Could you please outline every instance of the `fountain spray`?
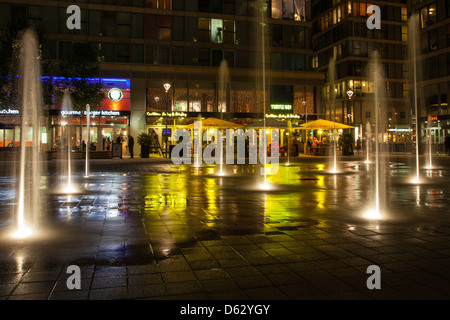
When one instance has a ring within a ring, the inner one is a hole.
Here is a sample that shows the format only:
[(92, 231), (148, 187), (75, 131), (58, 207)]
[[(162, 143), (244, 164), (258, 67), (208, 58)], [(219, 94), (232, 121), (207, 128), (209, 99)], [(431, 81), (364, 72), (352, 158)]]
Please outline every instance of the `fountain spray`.
[(85, 178), (88, 178), (89, 176), (89, 159), (90, 141), (90, 106), (88, 103), (86, 106), (87, 125), (87, 140), (86, 149), (85, 168)]
[[(42, 208), (41, 178), (42, 174), (42, 166), (40, 152), (40, 118), (42, 106), (42, 93), (40, 77), (41, 72), (40, 67), (38, 44), (35, 32), (28, 28), (23, 35), (21, 44), (22, 54), (20, 64), (20, 87), (21, 96), (20, 100), (21, 108), (20, 153), (18, 188), (17, 228), (13, 235), (14, 237), (23, 238), (30, 236), (38, 227)], [(31, 135), (31, 145), (27, 146), (28, 141)]]

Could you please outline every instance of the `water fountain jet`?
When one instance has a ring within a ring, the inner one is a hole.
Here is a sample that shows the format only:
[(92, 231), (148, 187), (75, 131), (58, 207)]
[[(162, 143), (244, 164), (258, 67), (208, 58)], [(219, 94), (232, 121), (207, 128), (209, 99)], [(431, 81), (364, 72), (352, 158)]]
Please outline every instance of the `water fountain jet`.
[[(226, 110), (227, 106), (227, 92), (229, 81), (229, 77), (228, 64), (226, 60), (223, 60), (220, 65), (219, 70), (219, 106), (220, 110), (219, 110), (221, 117), (221, 126), (220, 131), (222, 132), (223, 128), (222, 126), (223, 114)], [(220, 157), (220, 162), (219, 166), (220, 166), (219, 176), (224, 176), (223, 165), (224, 160), (223, 158), (223, 140), (216, 142), (222, 144), (219, 148), (220, 152), (221, 152)]]
[(414, 95), (415, 122), (416, 144), (415, 156), (416, 158), (416, 176), (411, 182), (414, 184), (420, 183), (420, 172), (419, 149), (419, 122), (418, 105), (417, 72), (418, 74), (417, 65), (417, 58), (419, 47), (419, 26), (417, 16), (418, 15), (412, 14), (409, 21), (408, 26), (408, 30), (410, 35), (408, 38), (410, 39), (409, 48), (409, 54), (412, 59), (413, 63), (413, 73)]
[(372, 168), (372, 173), (373, 197), (370, 206), (364, 214), (365, 219), (378, 220), (383, 218), (387, 212), (386, 189), (388, 185), (386, 181), (386, 161), (385, 156), (381, 154), (380, 145), (380, 135), (385, 131), (386, 125), (385, 121), (386, 107), (386, 102), (384, 99), (386, 96), (386, 85), (383, 74), (380, 60), (378, 52), (374, 52), (370, 66), (369, 72), (374, 85), (374, 102), (375, 124), (374, 128), (375, 144), (375, 148), (373, 155), (374, 168)]
[[(73, 186), (72, 173), (72, 161), (71, 156), (72, 150), (72, 144), (71, 129), (69, 123), (63, 125), (67, 132), (67, 152), (66, 164), (62, 166), (60, 172), (62, 177), (66, 176), (66, 181), (60, 186), (63, 193), (68, 194), (72, 194), (77, 192), (77, 189)], [(70, 94), (67, 90), (64, 93), (62, 103), (62, 110), (68, 115), (72, 109), (72, 104)], [(62, 148), (63, 158), (64, 160), (64, 148)]]
[[(334, 111), (333, 123), (337, 122), (336, 121), (336, 98), (335, 91), (336, 69), (336, 54), (334, 54), (329, 63), (328, 68), (328, 81), (331, 82), (331, 91)], [(337, 162), (337, 137), (336, 128), (332, 129), (333, 147), (333, 155), (331, 159), (333, 161), (330, 164), (331, 169), (327, 172), (335, 174), (339, 172)]]
[[(24, 32), (21, 43), (21, 52), (19, 85), (21, 112), (20, 145), (20, 158), (18, 172), (18, 183), (17, 190), (18, 200), (16, 216), (17, 218), (17, 228), (12, 236), (16, 238), (25, 238), (34, 233), (39, 227), (43, 204), (41, 183), (42, 169), (40, 141), (40, 127), (42, 104), (43, 104), (41, 83), (40, 78), (41, 73), (37, 38), (33, 30), (29, 29)], [(28, 139), (31, 135), (31, 141)]]

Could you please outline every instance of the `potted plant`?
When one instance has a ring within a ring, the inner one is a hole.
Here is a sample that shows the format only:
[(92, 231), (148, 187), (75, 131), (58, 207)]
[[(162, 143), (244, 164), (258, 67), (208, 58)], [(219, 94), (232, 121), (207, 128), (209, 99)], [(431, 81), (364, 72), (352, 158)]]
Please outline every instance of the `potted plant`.
[(139, 134), (137, 138), (137, 142), (141, 147), (141, 158), (149, 158), (150, 150), (151, 147), (154, 143), (154, 137), (149, 134), (142, 132), (144, 133)]
[(339, 138), (339, 145), (341, 146), (343, 153), (343, 155), (354, 155), (353, 148), (354, 139), (354, 135), (351, 133), (343, 133)]

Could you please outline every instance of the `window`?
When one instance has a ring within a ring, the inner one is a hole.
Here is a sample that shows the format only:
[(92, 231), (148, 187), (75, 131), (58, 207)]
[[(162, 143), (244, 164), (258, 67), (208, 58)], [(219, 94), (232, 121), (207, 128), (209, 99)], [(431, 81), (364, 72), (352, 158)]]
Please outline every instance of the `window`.
[(367, 119), (371, 118), (371, 112), (369, 111), (367, 112), (365, 112), (365, 118)]
[(193, 17), (184, 17), (184, 21), (185, 25), (184, 30), (184, 40), (188, 42), (197, 42), (198, 40), (198, 23), (197, 18)]
[[(229, 14), (234, 15), (236, 12), (236, 0), (224, 0), (224, 6), (223, 13), (225, 14)], [(240, 0), (237, 1), (241, 2)], [(246, 1), (241, 1), (244, 2)]]
[(210, 19), (204, 18), (199, 18), (198, 21), (198, 33), (199, 41), (202, 42), (210, 42)]
[(425, 28), (431, 25), (436, 23), (436, 4), (434, 3), (420, 9), (420, 24), (421, 28)]
[(210, 54), (210, 49), (208, 48), (199, 48), (199, 61), (198, 65), (201, 66), (209, 66), (211, 65), (210, 60), (211, 59)]
[(292, 48), (294, 44), (294, 37), (293, 33), (294, 29), (293, 26), (289, 26), (285, 25), (284, 27), (283, 25), (283, 31), (284, 47), (288, 48)]
[(133, 13), (132, 16), (132, 37), (135, 38), (143, 38), (144, 36), (144, 15), (140, 14), (137, 14)]
[(211, 19), (211, 42), (214, 43), (223, 43), (223, 20), (219, 19)]
[(272, 0), (271, 14), (272, 18), (277, 19), (288, 19), (298, 21), (306, 21), (306, 0), (296, 0), (290, 1), (276, 0)]
[(216, 67), (220, 66), (221, 63), (223, 59), (223, 51), (221, 50), (212, 50), (212, 66)]
[(435, 29), (429, 32), (429, 49), (430, 51), (434, 51), (437, 50), (437, 29)]
[(237, 1), (236, 6), (236, 14), (240, 16), (246, 16), (248, 13), (247, 1)]
[(295, 27), (294, 30), (294, 36), (295, 34), (294, 41), (294, 46), (297, 48), (305, 48), (305, 40), (306, 32), (305, 28), (301, 27)]
[(148, 8), (164, 10), (171, 10), (172, 8), (171, 9), (172, 0), (145, 0), (147, 9)]
[(235, 44), (235, 21), (231, 20), (224, 20), (223, 25), (224, 30), (223, 39), (223, 43), (228, 44)]
[(184, 0), (172, 0), (173, 11), (174, 10), (184, 10)]
[(359, 4), (359, 16), (364, 17), (367, 15), (367, 4), (362, 2), (360, 3)]
[(223, 0), (211, 0), (211, 12), (216, 13), (223, 13)]
[(131, 27), (131, 19), (130, 21), (131, 16), (130, 13), (124, 13), (118, 12), (116, 17), (117, 19), (117, 36), (120, 37), (130, 37)]
[(46, 45), (42, 47), (42, 54), (44, 59), (57, 59), (57, 41), (55, 40), (46, 39)]
[(103, 43), (102, 46), (102, 57), (104, 62), (115, 62), (115, 44), (113, 43)]
[[(2, 4), (4, 3), (0, 4), (0, 19), (1, 23), (6, 23), (10, 21), (10, 5), (8, 4)], [(55, 16), (57, 15), (57, 12), (54, 12)], [(57, 30), (56, 32), (53, 33), (57, 33)]]
[[(58, 19), (57, 8), (53, 7), (48, 7), (46, 6), (42, 8), (42, 18), (45, 30), (45, 32), (50, 33), (58, 33)], [(9, 16), (8, 19), (4, 20), (3, 19), (0, 21), (9, 21)], [(100, 20), (96, 23), (100, 24)], [(9, 13), (9, 9), (7, 12)], [(1, 12), (1, 7), (0, 10)], [(100, 16), (99, 19), (101, 18)]]
[(172, 65), (183, 65), (184, 63), (184, 51), (183, 47), (173, 47), (172, 50)]
[(132, 58), (131, 62), (134, 63), (144, 63), (144, 46), (142, 45), (133, 45), (131, 46), (132, 54)]
[(31, 22), (32, 20), (33, 25), (37, 27), (40, 26), (41, 22), (41, 7), (37, 6), (28, 6), (28, 18)]
[(145, 58), (146, 64), (157, 64), (158, 60), (157, 61), (158, 52), (158, 48), (155, 46), (147, 45), (146, 48), (146, 60)]
[(200, 12), (210, 12), (210, 2), (212, 1), (208, 0), (199, 0), (199, 4), (198, 8)]
[(173, 19), (172, 23), (173, 31), (172, 40), (177, 41), (183, 41), (184, 39), (184, 17), (178, 17), (174, 16)]
[(158, 64), (167, 65), (169, 65), (171, 60), (170, 59), (170, 47), (165, 47), (159, 47), (158, 60)]
[(116, 20), (116, 15), (114, 12), (110, 12), (104, 11), (103, 14), (103, 36), (106, 36), (113, 37), (117, 34), (115, 32)]
[(186, 11), (198, 11), (199, 7), (199, 3), (198, 0), (190, 0), (188, 1), (184, 1), (185, 3), (185, 7)]
[(117, 50), (116, 54), (117, 54), (116, 62), (121, 62), (126, 63), (130, 62), (130, 45), (128, 44), (117, 44)]
[(273, 25), (272, 28), (272, 45), (275, 47), (282, 47), (283, 45), (283, 29), (282, 25)]
[(184, 65), (186, 65), (195, 66), (199, 64), (199, 49), (196, 47), (185, 47), (184, 50)]
[(158, 16), (156, 15), (146, 15), (145, 18), (145, 37), (148, 39), (158, 39)]
[(406, 26), (402, 26), (401, 28), (402, 34), (402, 38), (401, 36), (402, 42), (406, 42), (408, 41), (407, 34), (407, 28)]
[(402, 7), (401, 10), (401, 21), (403, 22), (407, 22), (407, 9), (406, 7)]
[(311, 61), (312, 61), (312, 68), (314, 69), (318, 68), (318, 56), (316, 55), (314, 56), (313, 57)]
[(227, 61), (227, 64), (229, 68), (233, 68), (234, 66), (234, 51), (224, 51), (224, 60)]
[(280, 53), (273, 53), (272, 56), (272, 62), (271, 69), (276, 70), (282, 70), (283, 68), (282, 54)]
[(159, 16), (159, 40), (171, 40), (172, 21), (172, 17), (170, 16), (161, 16), (163, 15)]

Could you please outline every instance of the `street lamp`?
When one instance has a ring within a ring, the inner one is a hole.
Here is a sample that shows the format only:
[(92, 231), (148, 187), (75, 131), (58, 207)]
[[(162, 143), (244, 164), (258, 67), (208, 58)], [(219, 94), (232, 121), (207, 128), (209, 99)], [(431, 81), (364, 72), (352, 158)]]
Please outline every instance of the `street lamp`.
[(351, 101), (353, 94), (354, 96), (354, 91), (352, 90), (348, 90), (347, 93), (348, 96)]
[(165, 153), (167, 159), (168, 157), (168, 119), (167, 121), (168, 113), (168, 93), (171, 87), (171, 84), (169, 83), (164, 83), (163, 86), (166, 92), (166, 108), (165, 123), (166, 127), (165, 134)]
[[(350, 115), (349, 113), (348, 116), (348, 123), (353, 123), (353, 119), (351, 119), (351, 117), (354, 112), (353, 107), (352, 109), (350, 105)], [(347, 94), (349, 98), (349, 100), (351, 100), (354, 94), (354, 91), (350, 89), (350, 90), (347, 91)], [(348, 103), (350, 104), (350, 102)]]

